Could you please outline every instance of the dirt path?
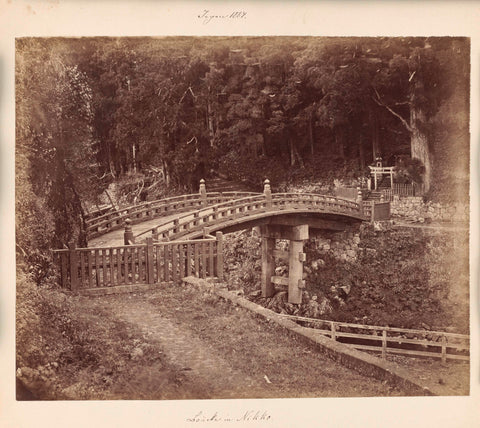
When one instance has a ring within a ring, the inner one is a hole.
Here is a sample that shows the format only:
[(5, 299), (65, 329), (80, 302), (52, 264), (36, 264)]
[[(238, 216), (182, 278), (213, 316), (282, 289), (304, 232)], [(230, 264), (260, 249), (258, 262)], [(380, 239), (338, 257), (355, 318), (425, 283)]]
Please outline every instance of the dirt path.
[[(173, 399), (299, 397), (383, 396), (402, 395), (401, 391), (392, 388), (374, 379), (367, 378), (338, 364), (318, 353), (311, 347), (288, 335), (278, 327), (256, 318), (248, 312), (211, 295), (204, 295), (188, 286), (171, 286), (156, 291), (122, 295), (112, 295), (95, 298), (94, 303), (103, 309), (108, 308), (109, 316), (129, 325), (135, 330), (141, 331), (143, 336), (136, 339), (138, 352), (142, 355), (143, 343), (155, 344), (155, 351), (162, 354), (173, 371), (182, 374), (176, 379), (177, 385), (175, 394), (166, 398)], [(165, 380), (165, 373), (157, 374), (154, 366), (143, 365), (135, 368), (132, 376), (136, 379), (143, 379), (142, 383), (136, 382), (136, 390), (130, 395), (124, 391), (116, 391), (123, 398), (165, 398), (158, 389), (158, 385)]]

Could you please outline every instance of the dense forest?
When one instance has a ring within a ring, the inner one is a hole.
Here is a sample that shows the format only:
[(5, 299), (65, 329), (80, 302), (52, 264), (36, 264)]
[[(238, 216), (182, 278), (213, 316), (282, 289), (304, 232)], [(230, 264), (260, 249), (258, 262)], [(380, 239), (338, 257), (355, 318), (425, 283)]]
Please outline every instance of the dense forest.
[(17, 251), (33, 265), (40, 279), (47, 272), (47, 251), (74, 239), (84, 244), (85, 206), (95, 201), (112, 182), (136, 174), (154, 174), (157, 185), (183, 193), (198, 189), (198, 180), (218, 172), (257, 188), (267, 176), (275, 186), (288, 181), (364, 177), (368, 166), (378, 157), (400, 169), (396, 179), (422, 183), (427, 198), (468, 198), (470, 42), (465, 38), (430, 38), (205, 37), (164, 38), (26, 38), (16, 40), (16, 175)]

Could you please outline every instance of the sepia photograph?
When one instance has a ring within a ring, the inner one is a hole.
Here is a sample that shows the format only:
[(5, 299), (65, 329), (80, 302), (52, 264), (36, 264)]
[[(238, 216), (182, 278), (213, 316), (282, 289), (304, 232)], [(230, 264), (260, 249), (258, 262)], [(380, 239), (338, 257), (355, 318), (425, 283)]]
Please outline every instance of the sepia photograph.
[(17, 315), (16, 358), (17, 400), (126, 400), (437, 395), (469, 395), (469, 283), (468, 258), (469, 182), (469, 38), (456, 37), (124, 37), (120, 38), (17, 38), (16, 43), (16, 191)]
[(2, 246), (2, 289), (0, 316), (4, 387), (0, 392), (0, 425), (11, 426), (199, 426), (372, 426), (475, 426), (480, 381), (478, 353), (478, 91), (479, 39), (472, 22), (479, 15), (470, 4), (442, 2), (434, 9), (414, 1), (409, 8), (394, 2), (302, 4), (169, 3), (42, 0), (4, 4), (0, 9), (2, 96)]

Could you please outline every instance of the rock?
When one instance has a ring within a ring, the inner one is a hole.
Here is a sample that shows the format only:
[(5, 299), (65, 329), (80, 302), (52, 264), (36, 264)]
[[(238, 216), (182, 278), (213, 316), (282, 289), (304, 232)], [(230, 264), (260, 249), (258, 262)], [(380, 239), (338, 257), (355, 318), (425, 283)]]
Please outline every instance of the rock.
[(144, 356), (144, 352), (143, 351), (140, 347), (137, 347), (133, 349), (130, 355), (131, 359), (138, 359)]
[(356, 256), (356, 254), (354, 250), (347, 250), (346, 253), (347, 256), (351, 258), (355, 258)]
[(354, 236), (353, 240), (354, 244), (357, 244), (357, 246), (360, 242), (360, 237), (358, 236)]

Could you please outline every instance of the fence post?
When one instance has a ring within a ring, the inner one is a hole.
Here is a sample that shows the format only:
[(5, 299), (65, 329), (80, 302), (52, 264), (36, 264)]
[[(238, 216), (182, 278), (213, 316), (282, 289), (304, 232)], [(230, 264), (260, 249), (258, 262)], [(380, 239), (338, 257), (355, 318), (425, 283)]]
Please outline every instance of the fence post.
[(132, 229), (131, 224), (132, 222), (128, 217), (125, 221), (124, 241), (124, 244), (127, 245), (131, 245), (131, 243), (134, 243), (134, 238)]
[(205, 180), (201, 178), (200, 183), (199, 192), (201, 200), (201, 206), (203, 207), (207, 206), (207, 200), (206, 189)]
[(334, 322), (331, 322), (331, 339), (332, 339), (336, 341), (336, 327)]
[(267, 179), (265, 179), (264, 184), (264, 194), (266, 202), (266, 207), (269, 211), (272, 207), (272, 197), (271, 192), (270, 181)]
[(383, 330), (382, 335), (382, 358), (385, 359), (386, 359), (386, 355), (387, 341), (387, 330)]
[(153, 239), (149, 236), (146, 240), (147, 247), (146, 248), (146, 261), (147, 283), (149, 284), (153, 284), (154, 282), (154, 270), (153, 249)]
[(446, 337), (445, 335), (442, 335), (442, 339), (441, 343), (442, 345), (441, 349), (442, 355), (441, 360), (442, 358), (442, 363), (446, 363), (446, 346), (447, 342)]
[(217, 250), (216, 266), (217, 272), (217, 277), (221, 282), (223, 279), (223, 233), (221, 232), (216, 232)]
[(74, 241), (70, 241), (68, 245), (70, 252), (70, 280), (71, 290), (73, 291), (77, 289), (78, 287), (78, 263), (76, 250), (76, 246)]

